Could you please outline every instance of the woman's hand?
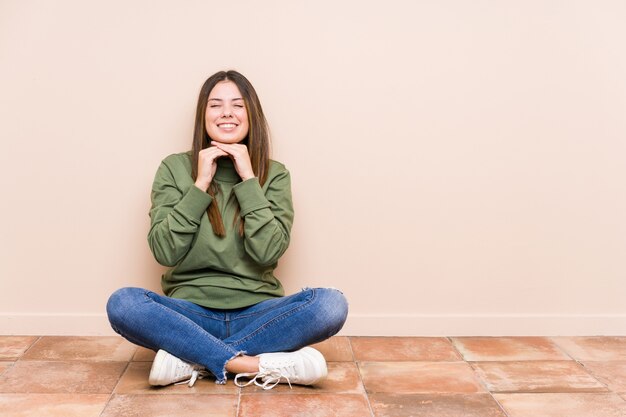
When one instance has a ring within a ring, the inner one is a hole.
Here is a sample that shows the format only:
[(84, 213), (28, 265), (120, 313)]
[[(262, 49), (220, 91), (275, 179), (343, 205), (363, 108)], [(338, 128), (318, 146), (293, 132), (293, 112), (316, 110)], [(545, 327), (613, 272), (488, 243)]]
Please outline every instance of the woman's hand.
[(210, 143), (215, 147), (226, 153), (233, 161), (237, 172), (243, 181), (255, 177), (251, 164), (250, 157), (246, 145), (240, 144), (229, 144), (213, 141)]
[(228, 156), (228, 153), (221, 149), (215, 146), (211, 146), (201, 150), (198, 156), (198, 173), (195, 185), (203, 191), (206, 192), (216, 171), (217, 167), (216, 161), (219, 157)]

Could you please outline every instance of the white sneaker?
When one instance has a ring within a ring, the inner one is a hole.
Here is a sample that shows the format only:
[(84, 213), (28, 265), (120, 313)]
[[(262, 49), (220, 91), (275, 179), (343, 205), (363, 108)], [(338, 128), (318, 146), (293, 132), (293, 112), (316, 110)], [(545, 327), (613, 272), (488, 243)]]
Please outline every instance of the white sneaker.
[(198, 365), (188, 363), (178, 358), (163, 350), (159, 350), (154, 360), (149, 377), (149, 384), (155, 386), (163, 386), (175, 383), (184, 383), (189, 382), (189, 387), (193, 386), (197, 379), (201, 379), (209, 374), (204, 368)]
[[(291, 388), (291, 383), (303, 385), (312, 385), (323, 381), (327, 375), (327, 369), (326, 362), (322, 354), (313, 348), (306, 347), (294, 352), (267, 353), (258, 355), (259, 359), (259, 373), (247, 373), (237, 374), (234, 381), (235, 385), (240, 387), (244, 387), (253, 383), (267, 390), (271, 389), (279, 383), (288, 383)], [(238, 384), (238, 377), (254, 377), (245, 384)]]

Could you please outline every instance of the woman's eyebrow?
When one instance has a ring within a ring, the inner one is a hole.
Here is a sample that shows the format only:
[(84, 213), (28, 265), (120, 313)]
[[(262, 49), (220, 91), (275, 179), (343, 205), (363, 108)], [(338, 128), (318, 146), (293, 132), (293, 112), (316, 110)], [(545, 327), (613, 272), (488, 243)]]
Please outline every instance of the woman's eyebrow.
[[(209, 98), (208, 101), (223, 101), (223, 99), (217, 98)], [(236, 98), (231, 99), (231, 101), (242, 100), (244, 99), (240, 97)]]

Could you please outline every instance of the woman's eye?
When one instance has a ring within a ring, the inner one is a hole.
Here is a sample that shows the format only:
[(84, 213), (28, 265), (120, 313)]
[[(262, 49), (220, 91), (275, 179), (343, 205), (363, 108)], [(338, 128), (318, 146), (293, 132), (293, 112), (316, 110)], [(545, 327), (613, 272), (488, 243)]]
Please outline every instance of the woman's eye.
[(218, 105), (210, 105), (210, 108), (217, 108), (220, 106)]
[(234, 107), (238, 108), (242, 108), (245, 106), (238, 104), (236, 105), (234, 105)]

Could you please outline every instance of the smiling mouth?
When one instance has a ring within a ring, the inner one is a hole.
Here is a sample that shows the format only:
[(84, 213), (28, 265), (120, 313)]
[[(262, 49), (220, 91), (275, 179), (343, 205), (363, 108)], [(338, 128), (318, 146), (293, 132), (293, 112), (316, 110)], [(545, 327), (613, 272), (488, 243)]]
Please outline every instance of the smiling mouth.
[(219, 128), (228, 130), (233, 129), (238, 126), (236, 125), (238, 124), (230, 123), (226, 123), (222, 124), (219, 124), (217, 125)]

